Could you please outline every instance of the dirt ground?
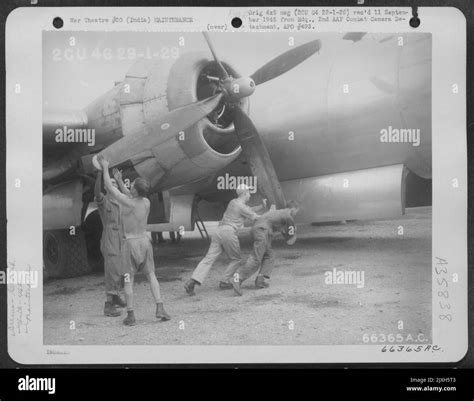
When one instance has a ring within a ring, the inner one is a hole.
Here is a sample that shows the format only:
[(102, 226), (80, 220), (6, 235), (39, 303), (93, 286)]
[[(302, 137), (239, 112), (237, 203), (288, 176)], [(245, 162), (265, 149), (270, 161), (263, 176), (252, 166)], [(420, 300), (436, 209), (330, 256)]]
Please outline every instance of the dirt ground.
[[(294, 246), (287, 246), (281, 238), (274, 241), (275, 263), (270, 288), (255, 290), (253, 278), (244, 284), (242, 297), (235, 296), (232, 290), (218, 290), (218, 282), (226, 264), (225, 255), (218, 260), (203, 286), (197, 288), (195, 297), (189, 297), (184, 291), (183, 284), (207, 250), (207, 243), (196, 233), (186, 233), (180, 244), (160, 244), (154, 248), (156, 271), (168, 313), (173, 316), (170, 322), (159, 322), (154, 318), (155, 306), (147, 283), (143, 276), (137, 274), (135, 286), (135, 311), (137, 326), (123, 327), (124, 309), (121, 317), (113, 318), (103, 316), (104, 296), (103, 274), (97, 274), (76, 278), (50, 281), (44, 284), (44, 343), (51, 345), (70, 344), (74, 345), (111, 344), (231, 344), (240, 345), (289, 344), (294, 345), (363, 344), (363, 334), (387, 335), (400, 333), (414, 337), (421, 333), (428, 342), (431, 337), (431, 207), (409, 209), (402, 219), (365, 222), (349, 222), (343, 225), (298, 226), (298, 240)], [(353, 284), (325, 284), (325, 271), (340, 270), (364, 271), (365, 284), (362, 289)], [(240, 236), (244, 260), (250, 251), (251, 242), (247, 231)], [(398, 226), (403, 226), (404, 235), (398, 235)], [(397, 326), (401, 319), (404, 327), (401, 331)], [(71, 330), (71, 320), (76, 328)], [(210, 232), (215, 225), (209, 224)]]

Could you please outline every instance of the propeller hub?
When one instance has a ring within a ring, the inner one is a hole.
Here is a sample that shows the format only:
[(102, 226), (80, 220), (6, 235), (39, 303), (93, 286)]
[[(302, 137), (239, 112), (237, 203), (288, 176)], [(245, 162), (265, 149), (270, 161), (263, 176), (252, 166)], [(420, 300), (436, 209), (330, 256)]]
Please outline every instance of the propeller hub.
[(241, 99), (252, 95), (255, 90), (256, 85), (254, 81), (249, 77), (242, 77), (237, 79), (229, 78), (224, 80), (222, 85), (225, 92), (229, 101), (233, 102), (237, 102)]

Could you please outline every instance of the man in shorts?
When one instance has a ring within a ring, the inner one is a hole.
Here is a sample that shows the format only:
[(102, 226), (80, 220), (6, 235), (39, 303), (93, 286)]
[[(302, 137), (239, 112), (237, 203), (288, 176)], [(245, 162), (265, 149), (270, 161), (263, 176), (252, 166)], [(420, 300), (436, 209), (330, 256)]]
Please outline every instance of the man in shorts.
[(211, 238), (211, 243), (208, 252), (195, 269), (190, 279), (185, 283), (184, 288), (187, 293), (191, 296), (195, 295), (194, 291), (195, 285), (201, 285), (209, 273), (212, 266), (222, 252), (225, 252), (230, 261), (219, 284), (219, 289), (233, 289), (231, 281), (235, 272), (240, 266), (242, 258), (237, 231), (243, 226), (246, 219), (253, 221), (259, 216), (247, 204), (250, 198), (250, 188), (245, 185), (239, 185), (236, 191), (238, 196), (230, 201), (216, 231)]
[(241, 267), (232, 281), (234, 291), (238, 296), (242, 296), (241, 283), (257, 272), (255, 283), (257, 289), (265, 288), (270, 285), (264, 279), (269, 279), (273, 268), (273, 251), (271, 247), (273, 237), (277, 232), (281, 232), (289, 245), (293, 245), (296, 240), (296, 227), (294, 221), (294, 217), (297, 213), (299, 209), (298, 204), (294, 201), (289, 201), (285, 209), (276, 210), (272, 209), (257, 218), (252, 228), (251, 233), (254, 242), (252, 251), (247, 260), (246, 265)]
[(139, 178), (135, 179), (131, 186), (130, 191), (131, 197), (126, 196), (113, 186), (108, 170), (110, 165), (103, 155), (99, 154), (97, 159), (102, 168), (105, 186), (107, 190), (115, 200), (119, 203), (121, 207), (124, 236), (122, 249), (124, 278), (124, 289), (126, 297), (127, 309), (127, 317), (123, 320), (124, 325), (130, 326), (135, 325), (136, 321), (133, 309), (133, 281), (135, 273), (142, 272), (146, 275), (156, 304), (156, 317), (162, 321), (170, 320), (170, 317), (164, 309), (160, 291), (160, 287), (155, 274), (155, 269), (153, 257), (153, 250), (150, 240), (146, 234), (146, 228), (148, 217), (150, 210), (150, 201), (145, 197), (149, 189), (149, 184), (145, 179)]

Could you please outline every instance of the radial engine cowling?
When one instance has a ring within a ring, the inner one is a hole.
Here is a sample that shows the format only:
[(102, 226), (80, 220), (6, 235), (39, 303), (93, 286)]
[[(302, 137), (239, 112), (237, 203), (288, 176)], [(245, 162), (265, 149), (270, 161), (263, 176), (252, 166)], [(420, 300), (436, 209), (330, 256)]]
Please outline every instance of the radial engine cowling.
[[(124, 81), (85, 109), (88, 120), (88, 126), (96, 130), (96, 142), (103, 147), (108, 145), (124, 136), (133, 136), (146, 128), (150, 130), (150, 124), (160, 116), (164, 115), (170, 111), (209, 97), (215, 94), (216, 86), (207, 76), (216, 76), (216, 64), (201, 53), (187, 53), (174, 60), (138, 60), (128, 72)], [(209, 115), (182, 132), (166, 135), (162, 132), (158, 134), (153, 145), (153, 156), (146, 152), (132, 156), (123, 167), (134, 169), (138, 175), (149, 180), (153, 189), (171, 188), (189, 183), (210, 176), (233, 161), (240, 154), (240, 147), (233, 133), (234, 128), (231, 122), (231, 109), (223, 102)], [(235, 78), (240, 76), (230, 65), (224, 65)], [(241, 99), (241, 105), (248, 109), (248, 99)]]

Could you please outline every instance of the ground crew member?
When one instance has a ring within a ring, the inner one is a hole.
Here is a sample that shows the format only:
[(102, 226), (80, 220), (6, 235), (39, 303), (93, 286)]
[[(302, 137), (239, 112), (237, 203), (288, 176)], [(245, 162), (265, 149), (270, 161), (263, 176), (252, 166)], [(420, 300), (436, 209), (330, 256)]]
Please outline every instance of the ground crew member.
[(179, 243), (181, 240), (182, 235), (181, 235), (179, 231), (176, 232), (172, 231), (168, 233), (172, 243)]
[(232, 282), (235, 294), (242, 296), (241, 283), (258, 271), (255, 283), (257, 289), (265, 288), (269, 286), (265, 279), (269, 279), (273, 266), (272, 260), (273, 256), (273, 251), (271, 247), (273, 235), (280, 231), (287, 241), (287, 244), (292, 245), (296, 242), (296, 229), (294, 221), (294, 217), (298, 211), (298, 204), (294, 201), (287, 202), (287, 208), (278, 210), (270, 210), (257, 218), (252, 228), (251, 233), (254, 242), (252, 251), (247, 260), (245, 265), (238, 270)]
[(149, 189), (149, 184), (145, 179), (139, 178), (135, 179), (131, 186), (130, 190), (131, 198), (123, 194), (114, 186), (108, 172), (109, 164), (103, 155), (99, 154), (97, 158), (102, 167), (105, 185), (107, 190), (110, 194), (121, 206), (122, 218), (124, 237), (122, 249), (124, 280), (124, 288), (126, 297), (127, 309), (127, 316), (122, 323), (129, 326), (135, 325), (136, 321), (133, 309), (133, 281), (135, 273), (142, 272), (146, 275), (156, 304), (156, 317), (163, 321), (168, 320), (171, 318), (164, 309), (161, 297), (159, 284), (156, 277), (152, 246), (150, 240), (146, 234), (146, 228), (148, 217), (150, 210), (150, 201), (145, 197)]
[(250, 188), (246, 185), (239, 185), (236, 191), (238, 197), (230, 201), (216, 231), (211, 238), (211, 243), (208, 252), (195, 269), (191, 278), (185, 283), (184, 287), (189, 296), (195, 295), (194, 290), (196, 284), (201, 285), (207, 276), (212, 266), (222, 252), (224, 251), (230, 260), (231, 260), (225, 271), (219, 284), (219, 289), (233, 289), (231, 281), (235, 273), (240, 266), (242, 260), (239, 239), (236, 231), (243, 226), (245, 219), (254, 221), (258, 216), (253, 209), (246, 205), (250, 198)]
[[(117, 185), (121, 192), (130, 198), (132, 197), (132, 196), (129, 189), (127, 187), (123, 181), (122, 177), (122, 173), (116, 168), (114, 168), (112, 172)], [(112, 178), (112, 184), (114, 180)]]
[[(151, 235), (153, 244), (166, 243), (166, 241), (163, 236), (163, 232), (152, 232)], [(170, 231), (169, 234), (170, 239), (172, 243), (176, 243), (181, 241), (182, 236), (179, 231), (175, 233), (174, 231)]]
[[(105, 286), (106, 292), (106, 300), (104, 308), (104, 315), (111, 317), (119, 316), (122, 313), (115, 307), (125, 307), (126, 303), (120, 298), (119, 293), (122, 281), (122, 261), (121, 250), (122, 246), (123, 230), (120, 213), (120, 207), (107, 190), (105, 195), (102, 191), (102, 174), (98, 173), (96, 178), (94, 190), (95, 199), (102, 222), (103, 228), (100, 247), (104, 261)], [(117, 183), (112, 179), (112, 185), (117, 189)]]
[(161, 232), (153, 232), (151, 233), (152, 243), (154, 244), (165, 243), (166, 241), (163, 237), (163, 233)]

